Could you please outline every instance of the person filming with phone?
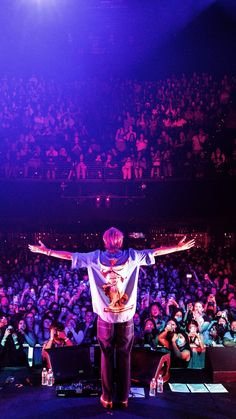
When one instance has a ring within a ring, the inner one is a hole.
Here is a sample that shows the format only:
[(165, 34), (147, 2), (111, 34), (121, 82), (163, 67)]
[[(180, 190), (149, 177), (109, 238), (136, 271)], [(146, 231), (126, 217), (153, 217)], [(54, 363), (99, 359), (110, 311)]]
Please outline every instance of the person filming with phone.
[(0, 317), (1, 338), (0, 339), (0, 367), (9, 367), (28, 366), (28, 363), (26, 355), (23, 349), (23, 346), (20, 340), (17, 332), (12, 325), (8, 325), (8, 320), (4, 317)]

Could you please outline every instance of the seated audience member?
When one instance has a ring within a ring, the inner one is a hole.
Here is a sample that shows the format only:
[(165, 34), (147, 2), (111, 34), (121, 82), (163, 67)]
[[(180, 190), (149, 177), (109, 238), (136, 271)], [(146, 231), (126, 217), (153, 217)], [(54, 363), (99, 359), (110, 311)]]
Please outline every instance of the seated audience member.
[(235, 346), (236, 346), (236, 320), (233, 320), (230, 325), (230, 330), (224, 334), (223, 341), (224, 346), (228, 347)]
[(67, 346), (73, 346), (73, 344), (70, 340), (66, 335), (64, 330), (64, 326), (62, 323), (56, 322), (51, 324), (50, 329), (50, 339), (44, 343), (42, 350), (42, 356), (43, 364), (47, 366), (47, 368), (51, 368), (51, 364), (49, 355), (47, 351), (47, 349), (48, 349)]

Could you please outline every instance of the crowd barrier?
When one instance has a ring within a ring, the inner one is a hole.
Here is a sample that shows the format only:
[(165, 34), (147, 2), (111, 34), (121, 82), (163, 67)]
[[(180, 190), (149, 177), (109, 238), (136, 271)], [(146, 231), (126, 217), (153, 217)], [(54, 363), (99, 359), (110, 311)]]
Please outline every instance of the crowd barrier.
[[(222, 345), (217, 345), (213, 347), (206, 347), (204, 351), (199, 352), (193, 347), (192, 356), (188, 366), (188, 370), (204, 369), (211, 377), (212, 383), (225, 382), (236, 382), (236, 347), (225, 347)], [(92, 372), (93, 377), (100, 378), (100, 348), (98, 344), (97, 345), (85, 346), (81, 345), (77, 346), (60, 348), (54, 360), (57, 364), (57, 380), (64, 378), (69, 374), (74, 376), (80, 373), (83, 377), (85, 372), (87, 377), (89, 368)], [(169, 378), (169, 367), (171, 370), (171, 361), (169, 351), (162, 347), (158, 347), (154, 350), (147, 345), (143, 346), (135, 346), (132, 351), (131, 368), (131, 377), (134, 382), (149, 382), (152, 377), (161, 371), (167, 382)], [(28, 364), (30, 368), (42, 369), (42, 345), (36, 344), (33, 348), (24, 343), (23, 347), (28, 359)], [(67, 356), (72, 351), (73, 357)], [(54, 355), (57, 349), (53, 349)]]
[[(27, 356), (29, 367), (41, 367), (42, 363), (42, 345), (36, 344), (33, 348), (27, 344), (23, 344), (24, 350)], [(204, 351), (200, 352), (196, 349), (192, 347), (192, 356), (188, 366), (189, 369), (201, 369), (205, 368), (205, 360), (207, 348)], [(90, 351), (90, 360), (93, 366), (99, 364), (99, 354), (100, 352), (99, 345), (89, 345)], [(156, 351), (163, 349), (162, 347), (158, 347)], [(223, 347), (223, 345), (216, 345), (219, 347)], [(227, 351), (227, 348), (224, 349)]]

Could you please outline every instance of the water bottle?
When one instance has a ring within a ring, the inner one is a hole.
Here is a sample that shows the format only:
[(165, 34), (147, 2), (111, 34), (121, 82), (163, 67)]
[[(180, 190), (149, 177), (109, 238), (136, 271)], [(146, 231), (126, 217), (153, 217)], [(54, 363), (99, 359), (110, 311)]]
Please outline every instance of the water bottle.
[(149, 396), (155, 396), (156, 394), (156, 382), (155, 378), (152, 378), (151, 383), (150, 381), (150, 385)]
[(41, 378), (41, 384), (43, 385), (47, 385), (47, 372), (46, 368), (43, 368)]
[(49, 369), (47, 376), (47, 385), (49, 386), (53, 386), (54, 382), (54, 378), (52, 369)]
[(162, 375), (159, 375), (157, 381), (157, 393), (162, 393), (163, 391), (163, 379)]

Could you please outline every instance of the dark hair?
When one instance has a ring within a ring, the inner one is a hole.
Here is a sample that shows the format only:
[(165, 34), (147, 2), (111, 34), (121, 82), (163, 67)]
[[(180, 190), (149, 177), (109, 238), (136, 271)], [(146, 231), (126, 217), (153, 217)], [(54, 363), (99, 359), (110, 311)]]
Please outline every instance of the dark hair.
[(153, 329), (157, 330), (156, 329), (156, 325), (155, 322), (151, 317), (150, 319), (149, 317), (145, 319), (143, 328), (145, 329), (145, 327), (148, 321), (152, 323), (153, 325)]
[(176, 314), (177, 312), (181, 312), (184, 319), (184, 310), (183, 309), (178, 307), (174, 307), (172, 313), (172, 317), (173, 315), (172, 319)]
[(166, 326), (169, 321), (173, 321), (176, 325), (176, 329), (177, 327), (176, 332), (177, 334), (179, 330), (179, 325), (175, 318), (172, 318), (171, 316), (166, 320), (165, 325)]
[(53, 321), (53, 317), (47, 313), (45, 313), (42, 317), (41, 319), (40, 326), (43, 327), (44, 320), (48, 319), (49, 320), (52, 322)]
[(199, 325), (197, 321), (193, 319), (187, 324), (187, 327), (186, 327), (189, 332), (189, 329), (191, 324), (197, 327), (198, 332), (199, 330)]
[(157, 306), (161, 314), (163, 311), (163, 309), (160, 303), (155, 301), (156, 302), (152, 302), (149, 307), (149, 311), (151, 314), (151, 310), (153, 306)]
[(186, 332), (182, 331), (177, 334), (179, 334), (183, 336), (184, 336), (185, 340), (185, 344), (181, 347), (178, 346), (179, 351), (182, 352), (182, 351), (187, 349), (188, 350), (190, 351), (192, 357), (192, 350), (190, 346), (189, 338)]
[(50, 330), (53, 329), (53, 328), (58, 330), (59, 331), (64, 331), (64, 324), (61, 322), (56, 321), (52, 322), (52, 323), (50, 327)]

